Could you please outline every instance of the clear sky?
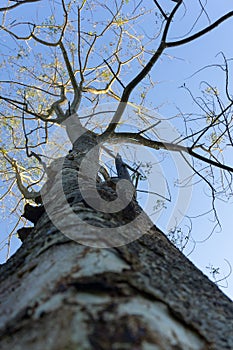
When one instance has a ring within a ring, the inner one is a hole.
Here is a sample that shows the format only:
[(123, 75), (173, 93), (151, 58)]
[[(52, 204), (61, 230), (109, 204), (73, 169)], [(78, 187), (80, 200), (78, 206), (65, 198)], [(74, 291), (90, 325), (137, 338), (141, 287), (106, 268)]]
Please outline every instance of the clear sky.
[[(219, 52), (224, 52), (228, 59), (233, 57), (233, 47), (230, 43), (233, 26), (233, 19), (229, 19), (226, 23), (222, 24), (211, 33), (206, 36), (184, 46), (168, 50), (152, 71), (151, 78), (156, 84), (154, 89), (147, 95), (148, 108), (160, 106), (158, 113), (165, 119), (173, 116), (177, 113), (178, 108), (184, 112), (191, 113), (195, 107), (189, 95), (181, 86), (185, 83), (195, 95), (200, 95), (201, 81), (207, 80), (215, 85), (220, 89), (224, 89), (224, 77), (220, 69), (207, 69), (196, 74), (190, 79), (191, 75), (207, 65), (221, 62)], [(217, 203), (218, 214), (223, 230), (217, 230), (209, 237), (213, 226), (211, 215), (192, 219), (192, 239), (185, 250), (186, 254), (190, 253), (189, 257), (203, 272), (209, 276), (210, 266), (219, 267), (219, 273), (215, 278), (220, 279), (228, 274), (233, 263), (233, 256), (232, 252), (233, 238), (231, 230), (232, 200), (227, 203), (219, 201)], [(183, 36), (190, 30), (190, 26), (200, 11), (199, 2), (189, 0), (185, 1), (187, 9), (187, 14), (184, 8), (178, 13), (172, 27), (170, 39), (174, 40), (179, 36)], [(207, 189), (204, 182), (192, 189), (190, 208), (184, 214), (194, 218), (211, 208), (211, 200), (208, 196)], [(233, 8), (228, 0), (219, 1), (213, 0), (208, 2), (206, 11), (213, 21)], [(166, 232), (169, 228), (167, 224), (169, 218), (173, 215), (174, 202), (167, 204), (167, 210), (163, 211), (160, 217), (156, 219), (156, 224)], [(223, 291), (233, 299), (233, 273), (228, 277), (227, 282), (223, 280), (219, 285), (223, 287)], [(171, 181), (175, 179), (175, 169), (169, 160), (162, 165), (163, 170)], [(200, 30), (203, 26), (208, 25), (208, 16), (202, 16), (195, 26), (193, 32)], [(6, 235), (10, 230), (9, 223), (4, 219), (0, 229)], [(29, 5), (17, 11), (20, 15), (27, 7), (27, 15), (36, 11)], [(171, 8), (175, 4), (168, 0), (160, 0), (161, 4)], [(12, 253), (19, 245), (18, 239), (12, 238)], [(141, 26), (149, 33), (151, 23), (142, 22)], [(150, 181), (156, 181), (155, 188), (158, 184), (156, 169)], [(170, 120), (169, 125), (179, 128), (179, 120), (174, 122)], [(183, 229), (189, 225), (189, 219), (185, 218), (183, 222)], [(232, 165), (231, 156), (227, 155), (228, 165)], [(1, 262), (5, 257), (5, 249), (1, 253)], [(146, 0), (140, 5), (146, 9)], [(174, 198), (176, 198), (175, 188), (173, 190)], [(149, 204), (153, 207), (153, 198)]]

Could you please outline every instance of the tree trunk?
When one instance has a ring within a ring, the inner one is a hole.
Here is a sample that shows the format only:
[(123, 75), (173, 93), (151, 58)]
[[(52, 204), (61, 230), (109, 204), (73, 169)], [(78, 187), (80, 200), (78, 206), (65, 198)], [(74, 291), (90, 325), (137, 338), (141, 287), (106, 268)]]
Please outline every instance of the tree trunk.
[[(163, 233), (153, 225), (144, 236), (139, 237), (144, 230), (145, 217), (133, 230), (138, 239), (126, 245), (110, 248), (92, 247), (75, 242), (59, 231), (51, 221), (51, 215), (44, 213), (15, 255), (11, 257), (7, 263), (1, 266), (0, 283), (0, 300), (1, 304), (0, 321), (1, 350), (28, 350), (87, 350), (112, 349), (179, 350), (198, 350), (211, 349), (222, 350), (233, 349), (233, 303), (177, 249), (169, 242)], [(80, 195), (77, 185), (77, 178), (74, 160), (70, 155), (70, 165), (63, 169), (63, 186), (67, 199), (86, 225), (75, 226), (78, 236), (91, 241), (96, 227), (108, 228), (121, 227), (122, 233), (126, 237), (131, 234), (127, 227), (130, 218), (140, 214), (140, 208), (134, 203), (118, 213), (101, 213), (87, 205)], [(115, 196), (115, 190), (107, 183), (100, 182), (98, 186), (103, 198), (113, 200)], [(58, 176), (49, 182), (50, 203), (58, 200), (57, 184), (59, 181)], [(66, 209), (57, 205), (57, 214), (64, 226), (72, 224), (67, 219)]]

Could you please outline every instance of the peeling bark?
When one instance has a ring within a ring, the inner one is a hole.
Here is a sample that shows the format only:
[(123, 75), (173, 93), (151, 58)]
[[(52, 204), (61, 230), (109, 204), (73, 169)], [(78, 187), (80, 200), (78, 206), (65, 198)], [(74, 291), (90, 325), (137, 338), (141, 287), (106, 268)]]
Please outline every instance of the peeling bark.
[[(154, 226), (144, 235), (137, 240), (122, 247), (103, 249), (78, 244), (61, 233), (53, 224), (45, 211), (40, 218), (15, 255), (11, 257), (7, 263), (1, 266), (0, 283), (0, 327), (1, 349), (27, 350), (80, 350), (121, 349), (170, 350), (228, 350), (233, 349), (233, 303), (177, 249), (170, 243), (163, 233)], [(63, 168), (63, 186), (68, 202), (84, 221), (93, 224), (93, 229), (102, 225), (104, 227), (122, 226), (129, 221), (129, 209), (133, 217), (142, 211), (135, 201), (127, 210), (112, 214), (100, 213), (87, 205), (80, 194), (77, 184), (77, 157), (72, 157)], [(117, 193), (105, 183), (99, 183), (97, 187), (103, 198), (113, 200)], [(58, 200), (59, 195), (56, 191), (56, 176), (49, 186), (52, 201)], [(78, 233), (88, 236), (85, 224), (77, 227)], [(66, 213), (58, 206), (57, 210), (61, 221), (65, 219)], [(138, 232), (142, 232), (143, 227), (138, 227)]]

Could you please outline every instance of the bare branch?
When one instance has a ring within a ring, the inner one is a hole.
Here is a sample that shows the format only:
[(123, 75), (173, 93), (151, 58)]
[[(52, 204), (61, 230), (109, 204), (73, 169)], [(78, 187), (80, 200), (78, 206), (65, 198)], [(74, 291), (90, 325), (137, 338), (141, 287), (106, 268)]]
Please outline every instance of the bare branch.
[(23, 184), (23, 182), (20, 173), (19, 167), (17, 163), (13, 158), (8, 155), (4, 149), (0, 148), (0, 152), (1, 152), (3, 156), (6, 160), (12, 167), (15, 171), (16, 176), (16, 180), (19, 191), (21, 192), (25, 199), (32, 199), (32, 200), (39, 196), (39, 192), (35, 191), (29, 191)]
[[(71, 104), (70, 109), (71, 114), (77, 113), (76, 112), (77, 110), (81, 100), (81, 91), (76, 80), (72, 67), (69, 60), (67, 52), (63, 43), (61, 42), (60, 41), (59, 45), (61, 49), (62, 53), (68, 73), (70, 78), (74, 93), (74, 98)], [(68, 114), (67, 117), (69, 116)]]
[(104, 133), (104, 135), (111, 135), (111, 133), (113, 133), (117, 126), (124, 111), (130, 95), (131, 93), (134, 89), (148, 74), (159, 58), (163, 52), (166, 47), (166, 40), (169, 28), (173, 18), (178, 9), (182, 2), (178, 2), (175, 6), (167, 20), (159, 47), (158, 48), (152, 57), (149, 61), (145, 66), (130, 83), (126, 86), (124, 90), (121, 98), (121, 102), (118, 107), (109, 125)]
[(165, 13), (160, 5), (157, 0), (153, 0), (156, 5), (163, 16), (167, 21), (168, 17), (166, 13)]
[(15, 8), (21, 5), (29, 3), (41, 1), (39, 0), (21, 0), (23, 1), (15, 0), (11, 0), (11, 2), (13, 1), (16, 3), (14, 4), (9, 6), (3, 7), (0, 8), (0, 12), (2, 12), (10, 10)]
[[(202, 161), (206, 163), (226, 171), (233, 172), (233, 168), (224, 164), (221, 163), (205, 157), (193, 151), (192, 147), (187, 147), (173, 143), (151, 140), (142, 136), (138, 133), (122, 132), (117, 132), (119, 133), (114, 133), (112, 136), (111, 142), (116, 142), (120, 140), (125, 140), (126, 142), (143, 145), (157, 150), (162, 149), (169, 151), (177, 152), (182, 153), (186, 153), (193, 157)], [(104, 137), (100, 136), (99, 138), (105, 140), (105, 135), (103, 134)]]
[(231, 11), (224, 15), (212, 24), (208, 26), (200, 31), (192, 35), (187, 38), (180, 40), (166, 43), (166, 47), (173, 47), (180, 46), (195, 40), (198, 38), (199, 38), (208, 33), (225, 21), (233, 16), (233, 11)]
[[(81, 80), (81, 85), (82, 85), (84, 80), (82, 64), (81, 57), (81, 26), (80, 13), (81, 9), (79, 7), (78, 9), (78, 34), (77, 32), (78, 36), (78, 56), (79, 68)], [(83, 6), (85, 4), (82, 4), (82, 8)]]

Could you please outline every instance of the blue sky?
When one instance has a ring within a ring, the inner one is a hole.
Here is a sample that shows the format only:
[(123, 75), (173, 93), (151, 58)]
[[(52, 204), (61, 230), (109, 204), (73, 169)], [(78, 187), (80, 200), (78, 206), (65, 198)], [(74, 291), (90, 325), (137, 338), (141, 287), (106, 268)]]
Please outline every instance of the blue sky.
[[(156, 82), (156, 86), (147, 96), (148, 104), (148, 108), (160, 106), (158, 113), (164, 118), (169, 118), (177, 113), (178, 108), (187, 113), (193, 112), (195, 107), (187, 92), (180, 88), (184, 83), (190, 88), (195, 95), (200, 94), (200, 81), (207, 80), (218, 86), (220, 90), (224, 88), (224, 76), (222, 70), (210, 68), (195, 74), (191, 79), (190, 76), (202, 68), (206, 65), (222, 62), (219, 54), (222, 50), (228, 58), (233, 57), (233, 47), (230, 43), (233, 25), (233, 19), (229, 19), (226, 23), (222, 24), (211, 33), (207, 34), (206, 36), (184, 46), (167, 50), (165, 54), (154, 68), (151, 74), (152, 79)], [(226, 203), (218, 201), (217, 205), (219, 218), (222, 226), (222, 230), (214, 232), (208, 240), (204, 241), (209, 235), (212, 229), (211, 215), (193, 219), (193, 227), (192, 234), (195, 240), (203, 243), (197, 243), (194, 250), (189, 257), (202, 271), (208, 275), (209, 271), (208, 267), (212, 265), (219, 269), (220, 274), (215, 277), (223, 278), (229, 271), (229, 267), (227, 261), (233, 266), (233, 256), (232, 251), (233, 241), (233, 237), (231, 232), (232, 202)], [(187, 9), (186, 17), (183, 17), (185, 10), (180, 10), (176, 17), (171, 29), (170, 40), (176, 40), (173, 38), (186, 34), (190, 28), (190, 24), (199, 12), (198, 0), (194, 2), (190, 0), (185, 2)], [(192, 192), (192, 201), (189, 210), (186, 214), (192, 217), (199, 215), (211, 205), (210, 198), (205, 194), (207, 191), (205, 183), (200, 183)], [(218, 0), (213, 0), (208, 2), (208, 11), (212, 21), (228, 11), (232, 10), (232, 6), (227, 0), (219, 2)], [(172, 207), (168, 205), (168, 209), (163, 212), (157, 223), (157, 225), (166, 231), (166, 226), (167, 218), (171, 215)], [(224, 293), (233, 298), (233, 273), (228, 279), (228, 289), (223, 288)], [(208, 23), (207, 19), (204, 15), (197, 24), (193, 31), (196, 32)], [(4, 221), (1, 226), (1, 230), (5, 234), (9, 232), (9, 225)], [(13, 237), (12, 244), (12, 253), (19, 244), (17, 239)], [(38, 12), (29, 5), (27, 7), (27, 15), (33, 12), (36, 16)], [(151, 23), (146, 22), (140, 24), (144, 26), (144, 29), (150, 31)], [(174, 3), (170, 1), (161, 0), (160, 2), (166, 4), (167, 8), (171, 7)], [(173, 171), (168, 164), (164, 166), (168, 173)], [(192, 249), (192, 244), (187, 246), (187, 255)], [(5, 257), (5, 251), (1, 251), (1, 262)], [(16, 13), (24, 13), (26, 6), (25, 6)], [(174, 127), (179, 127), (179, 120), (175, 120)], [(228, 161), (232, 162), (231, 155), (227, 154)], [(220, 283), (224, 288), (226, 284), (224, 281)], [(184, 225), (189, 222), (185, 221)], [(46, 3), (42, 0), (42, 4)]]
[[(187, 112), (192, 112), (193, 105), (189, 95), (184, 93), (184, 89), (178, 88), (185, 83), (193, 91), (198, 92), (201, 80), (208, 80), (220, 88), (224, 88), (224, 73), (217, 69), (208, 69), (204, 72), (196, 74), (192, 79), (188, 79), (191, 75), (206, 65), (212, 64), (221, 62), (220, 55), (216, 56), (221, 50), (229, 58), (233, 58), (233, 47), (229, 43), (229, 38), (231, 35), (233, 27), (233, 20), (231, 19), (221, 25), (211, 33), (207, 34), (205, 38), (201, 38), (192, 43), (170, 50), (168, 54), (178, 58), (173, 60), (169, 67), (172, 69), (163, 69), (163, 62), (161, 62), (161, 69), (157, 68), (154, 76), (162, 83), (157, 85), (157, 89), (154, 96), (164, 103), (164, 115), (168, 115), (174, 112), (176, 106)], [(214, 232), (210, 238), (204, 242), (198, 243), (189, 258), (207, 275), (209, 271), (206, 267), (212, 265), (219, 268), (220, 274), (215, 278), (222, 278), (227, 275), (230, 269), (226, 260), (233, 266), (233, 259), (232, 248), (233, 244), (232, 225), (232, 200), (227, 203), (219, 201), (217, 205), (219, 218), (222, 226), (221, 232)], [(202, 194), (205, 190), (205, 186), (202, 182), (193, 192), (192, 197), (192, 202), (189, 212), (189, 216), (196, 216), (211, 205), (208, 197)], [(193, 223), (193, 236), (200, 241), (204, 240), (208, 236), (211, 231), (212, 224), (210, 216), (196, 219)], [(213, 0), (209, 6), (214, 18), (232, 9), (228, 1), (219, 2)], [(233, 298), (233, 275), (228, 277), (228, 289), (223, 288), (224, 293)], [(229, 151), (227, 158), (229, 162), (228, 165), (232, 165), (232, 156)], [(227, 282), (223, 281), (220, 284), (226, 288)], [(182, 27), (178, 27), (178, 31), (182, 32)]]

